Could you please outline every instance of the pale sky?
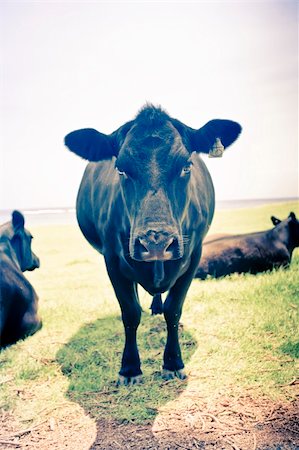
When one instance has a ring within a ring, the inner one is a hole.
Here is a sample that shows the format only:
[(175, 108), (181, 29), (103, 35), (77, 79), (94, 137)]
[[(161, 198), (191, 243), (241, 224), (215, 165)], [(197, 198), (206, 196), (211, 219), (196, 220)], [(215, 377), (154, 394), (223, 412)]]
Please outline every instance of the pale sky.
[(64, 135), (77, 128), (92, 127), (104, 133), (110, 133), (132, 118), (146, 101), (162, 105), (171, 116), (197, 129), (213, 118), (233, 119), (243, 126), (243, 132), (237, 142), (226, 151), (223, 158), (211, 159), (205, 158), (213, 178), (217, 199), (222, 200), (255, 198), (298, 197), (298, 49), (297, 42), (298, 20), (296, 1), (258, 1), (138, 2), (4, 1), (0, 2), (1, 28), (1, 142), (0, 177), (0, 209), (74, 206), (79, 183), (86, 163), (66, 150), (63, 143)]

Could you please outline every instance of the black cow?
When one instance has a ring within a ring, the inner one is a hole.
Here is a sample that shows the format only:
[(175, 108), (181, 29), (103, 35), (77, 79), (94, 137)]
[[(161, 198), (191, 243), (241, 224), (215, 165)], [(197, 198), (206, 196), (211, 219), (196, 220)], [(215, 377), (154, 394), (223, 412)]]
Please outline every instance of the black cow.
[(201, 243), (211, 223), (214, 211), (214, 190), (208, 170), (198, 154), (226, 148), (235, 141), (241, 130), (240, 124), (226, 120), (212, 120), (197, 131), (170, 117), (159, 107), (147, 105), (140, 110), (135, 119), (125, 124), (110, 135), (103, 134), (93, 129), (83, 129), (72, 132), (65, 137), (65, 144), (70, 150), (89, 161), (82, 180), (77, 199), (77, 218), (83, 234), (93, 247), (104, 255), (108, 273), (120, 305), (125, 332), (125, 343), (118, 383), (125, 384), (139, 382), (142, 373), (136, 339), (136, 334), (141, 315), (141, 309), (138, 298), (137, 284), (142, 285), (150, 294), (160, 298), (161, 293), (169, 291), (163, 310), (167, 326), (167, 341), (164, 353), (163, 376), (167, 379), (175, 377), (184, 378), (184, 366), (179, 345), (178, 326), (184, 300), (197, 268), (201, 253)]
[(275, 226), (272, 229), (260, 232), (237, 235), (210, 236), (203, 244), (202, 251), (202, 255), (196, 275), (197, 278), (206, 279), (208, 275), (216, 278), (235, 273), (250, 273), (254, 274), (280, 267), (286, 267), (290, 264), (294, 248), (299, 246), (299, 223), (292, 211), (286, 219), (282, 221), (272, 216), (271, 219)]
[(0, 225), (0, 335), (0, 348), (14, 343), (18, 340), (33, 334), (42, 327), (42, 323), (37, 313), (38, 299), (36, 292), (28, 280), (24, 277), (23, 272), (27, 270), (31, 271), (39, 267), (39, 258), (31, 251), (31, 244), (32, 236), (24, 227), (25, 222), (24, 217), (19, 211), (12, 212), (12, 221)]

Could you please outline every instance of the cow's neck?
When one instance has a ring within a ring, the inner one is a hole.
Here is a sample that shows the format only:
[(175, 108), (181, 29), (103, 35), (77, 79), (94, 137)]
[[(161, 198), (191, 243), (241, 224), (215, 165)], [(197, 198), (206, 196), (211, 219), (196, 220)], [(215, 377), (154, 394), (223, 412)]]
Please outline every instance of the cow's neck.
[(10, 259), (19, 270), (21, 270), (21, 269), (17, 255), (8, 237), (1, 237), (0, 240), (0, 251), (10, 258)]
[(289, 252), (293, 251), (294, 247), (292, 244), (292, 241), (290, 236), (289, 227), (284, 226), (283, 228), (280, 228), (279, 224), (278, 227), (273, 230), (274, 231), (274, 235), (278, 236), (280, 242), (281, 242), (285, 245)]

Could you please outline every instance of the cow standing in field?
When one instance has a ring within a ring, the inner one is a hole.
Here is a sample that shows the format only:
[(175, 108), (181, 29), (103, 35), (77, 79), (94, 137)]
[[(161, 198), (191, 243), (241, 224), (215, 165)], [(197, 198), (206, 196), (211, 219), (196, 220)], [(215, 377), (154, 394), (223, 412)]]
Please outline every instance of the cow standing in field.
[(25, 222), (24, 217), (19, 211), (12, 212), (12, 221), (0, 225), (0, 348), (14, 343), (20, 339), (33, 334), (41, 328), (42, 324), (40, 319), (37, 313), (38, 299), (36, 292), (28, 280), (24, 277), (23, 272), (27, 270), (31, 271), (39, 267), (39, 258), (31, 251), (31, 244), (32, 236), (24, 227)]
[(259, 232), (236, 235), (212, 235), (203, 243), (201, 260), (196, 275), (197, 278), (206, 279), (208, 275), (217, 278), (234, 273), (250, 273), (254, 274), (270, 270), (280, 267), (286, 267), (290, 264), (294, 248), (299, 247), (299, 223), (292, 211), (286, 219), (282, 221), (272, 216), (271, 218), (274, 228), (265, 231)]
[(169, 291), (163, 307), (163, 311), (167, 326), (167, 340), (164, 353), (163, 378), (185, 378), (184, 367), (179, 344), (178, 327), (184, 300), (199, 263), (202, 241), (211, 223), (214, 211), (214, 191), (211, 177), (199, 154), (226, 148), (235, 141), (242, 129), (238, 123), (226, 120), (212, 120), (197, 131), (170, 117), (160, 108), (147, 104), (132, 121), (126, 123), (109, 136), (92, 129), (75, 130), (66, 136), (65, 143), (70, 150), (89, 161), (82, 180), (77, 199), (77, 219), (82, 232), (91, 245), (104, 255), (108, 273), (120, 305), (125, 333), (125, 342), (118, 382), (124, 384), (140, 382), (141, 370), (136, 335), (141, 315), (137, 289), (138, 284), (156, 298), (161, 298), (161, 293)]

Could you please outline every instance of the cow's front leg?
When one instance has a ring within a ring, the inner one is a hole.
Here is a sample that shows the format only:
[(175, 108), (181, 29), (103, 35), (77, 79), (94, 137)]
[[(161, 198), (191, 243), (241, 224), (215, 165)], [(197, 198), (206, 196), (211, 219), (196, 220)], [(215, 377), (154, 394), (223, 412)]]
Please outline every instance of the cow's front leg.
[(178, 279), (174, 286), (171, 288), (164, 304), (164, 315), (167, 326), (167, 339), (164, 354), (163, 370), (162, 377), (167, 380), (177, 377), (180, 379), (185, 379), (186, 375), (184, 371), (184, 365), (181, 353), (178, 330), (179, 328), (179, 321), (182, 313), (182, 309), (185, 298), (196, 271), (199, 259), (199, 256), (194, 256), (191, 261), (191, 263), (186, 273)]
[(176, 296), (171, 289), (164, 305), (164, 315), (167, 327), (167, 339), (164, 352), (163, 365), (163, 370), (162, 375), (165, 380), (173, 379), (175, 377), (182, 379), (186, 378), (184, 370), (184, 364), (182, 358), (178, 334), (179, 322), (181, 315), (184, 298)]
[(120, 305), (125, 334), (125, 343), (118, 380), (118, 384), (128, 385), (129, 384), (136, 384), (141, 382), (141, 378), (142, 372), (140, 366), (140, 361), (137, 343), (137, 330), (140, 322), (141, 314), (141, 308), (139, 302), (136, 283), (124, 277), (119, 270), (119, 267), (117, 261), (106, 261), (107, 270), (115, 292)]

